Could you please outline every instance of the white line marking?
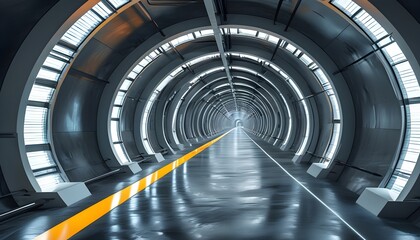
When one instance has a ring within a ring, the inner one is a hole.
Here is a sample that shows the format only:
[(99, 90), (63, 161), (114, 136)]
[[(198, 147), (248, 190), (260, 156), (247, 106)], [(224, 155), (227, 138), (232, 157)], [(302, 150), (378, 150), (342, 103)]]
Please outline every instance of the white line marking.
[(331, 208), (324, 202), (298, 180), (292, 175), (283, 167), (272, 157), (259, 145), (243, 130), (242, 130), (250, 140), (264, 152), (271, 160), (275, 163), (290, 177), (304, 189), (317, 200), (331, 212), (336, 216), (348, 227), (363, 240), (367, 239), (364, 237), (354, 228), (346, 221), (335, 211)]

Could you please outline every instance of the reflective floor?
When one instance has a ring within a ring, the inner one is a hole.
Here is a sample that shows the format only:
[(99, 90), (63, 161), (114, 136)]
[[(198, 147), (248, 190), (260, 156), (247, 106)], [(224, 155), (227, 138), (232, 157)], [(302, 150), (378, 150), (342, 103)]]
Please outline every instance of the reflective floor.
[[(314, 179), (305, 172), (308, 166), (296, 165), (290, 162), (293, 153), (280, 153), (268, 144), (254, 139), (284, 167), (296, 180), (289, 176), (276, 164), (240, 129), (236, 129), (212, 146), (92, 224), (73, 237), (73, 239), (361, 239), (357, 232), (367, 239), (420, 239), (420, 230), (409, 223), (379, 219), (355, 204), (356, 195), (325, 180)], [(39, 234), (82, 209), (88, 203), (82, 202), (73, 207), (28, 214), (10, 222), (12, 230), (15, 222), (25, 223), (9, 234), (5, 235), (9, 229), (4, 225), (0, 226), (0, 233), (3, 238), (18, 239)], [(120, 188), (136, 178), (132, 177), (117, 184)], [(319, 198), (318, 200), (295, 181), (301, 182), (305, 187)], [(97, 185), (96, 189), (101, 189), (110, 179)], [(54, 212), (65, 212), (54, 216)], [(95, 201), (91, 199), (86, 202)]]

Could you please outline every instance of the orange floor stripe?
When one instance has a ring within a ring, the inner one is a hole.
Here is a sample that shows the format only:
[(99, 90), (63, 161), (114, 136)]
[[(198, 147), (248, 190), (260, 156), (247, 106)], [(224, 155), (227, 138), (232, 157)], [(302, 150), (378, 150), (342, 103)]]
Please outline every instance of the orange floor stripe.
[(172, 171), (218, 141), (230, 132), (230, 131), (190, 152), (169, 164), (166, 165), (147, 176), (125, 188), (115, 193), (80, 212), (43, 233), (35, 238), (36, 240), (51, 239), (67, 239), (73, 236), (109, 212), (152, 184)]

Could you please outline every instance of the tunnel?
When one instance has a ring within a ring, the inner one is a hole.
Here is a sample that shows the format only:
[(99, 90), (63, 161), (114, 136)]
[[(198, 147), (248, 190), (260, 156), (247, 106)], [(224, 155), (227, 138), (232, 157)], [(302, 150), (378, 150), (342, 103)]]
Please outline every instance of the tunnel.
[(411, 0), (60, 0), (14, 1), (0, 2), (2, 28), (0, 70), (0, 208), (0, 239), (366, 239), (420, 239), (420, 87), (419, 83), (420, 69), (420, 2)]

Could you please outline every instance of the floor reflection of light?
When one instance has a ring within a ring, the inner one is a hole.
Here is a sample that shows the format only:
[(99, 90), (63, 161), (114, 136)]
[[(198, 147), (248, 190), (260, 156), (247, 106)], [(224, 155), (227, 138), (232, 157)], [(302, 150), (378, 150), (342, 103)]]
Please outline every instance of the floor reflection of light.
[(152, 187), (146, 187), (144, 190), (145, 196), (146, 198), (150, 198), (151, 193), (150, 195), (151, 188), (150, 190), (150, 188)]
[(156, 197), (157, 195), (157, 189), (156, 185), (151, 188), (151, 192), (152, 196)]
[(186, 162), (183, 166), (183, 174), (186, 175), (187, 173), (187, 166), (188, 162)]
[(152, 197), (149, 199), (150, 203), (152, 209), (157, 210), (160, 208), (159, 203), (159, 197), (157, 195), (157, 191), (156, 187), (154, 187), (151, 189), (152, 193)]
[(177, 169), (175, 169), (174, 171), (173, 169), (172, 176), (172, 185), (171, 189), (172, 187), (172, 192), (176, 193), (177, 191)]
[(117, 224), (115, 224), (110, 227), (111, 232), (120, 232), (121, 229), (119, 225)]
[(325, 207), (338, 218), (350, 229), (357, 235), (362, 239), (366, 239), (355, 229), (346, 221), (335, 211), (319, 198), (302, 183), (292, 175), (282, 166), (272, 157), (259, 145), (251, 138), (244, 132), (253, 143), (259, 148), (277, 165), (290, 177), (297, 183), (307, 192), (312, 196)]
[(128, 210), (131, 211), (138, 211), (140, 207), (140, 200), (136, 201), (128, 201), (128, 207), (129, 205)]
[(195, 237), (198, 238), (202, 238), (202, 235), (200, 234), (196, 234)]
[(260, 216), (258, 217), (257, 217), (250, 222), (255, 225), (262, 223), (265, 219), (264, 217)]
[(190, 188), (189, 182), (188, 179), (188, 162), (186, 162), (183, 167), (183, 179), (184, 189), (187, 191), (185, 192), (189, 192)]
[(329, 235), (329, 240), (338, 240), (342, 239), (340, 236), (332, 235), (330, 237)]
[(258, 204), (262, 204), (262, 200), (263, 200), (262, 198), (258, 196), (259, 197), (255, 196), (251, 196), (253, 197), (239, 197), (237, 198), (239, 203), (244, 204), (251, 204), (255, 203)]

